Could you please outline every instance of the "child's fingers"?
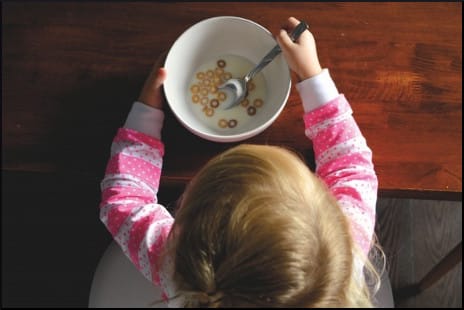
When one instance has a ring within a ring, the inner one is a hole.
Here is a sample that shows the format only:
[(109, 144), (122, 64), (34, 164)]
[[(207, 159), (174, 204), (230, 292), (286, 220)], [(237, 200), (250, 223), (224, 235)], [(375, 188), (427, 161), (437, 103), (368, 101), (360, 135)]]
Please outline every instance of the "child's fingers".
[(167, 72), (165, 68), (161, 67), (162, 68), (158, 68), (157, 75), (155, 79), (154, 85), (156, 89), (160, 88), (166, 79), (167, 75)]
[(289, 17), (286, 21), (282, 26), (283, 29), (287, 30), (287, 32), (291, 32), (300, 22), (299, 20), (293, 17)]
[(165, 68), (161, 67), (156, 68), (154, 67), (149, 77), (146, 81), (139, 97), (139, 101), (147, 105), (157, 108), (162, 108), (164, 100), (163, 93), (161, 89), (163, 84), (165, 81), (167, 76), (167, 72)]
[(294, 43), (289, 36), (286, 30), (282, 29), (281, 29), (279, 33), (276, 38), (277, 38), (277, 40), (282, 49), (288, 49), (292, 47)]
[(283, 47), (289, 48), (293, 46), (294, 44), (289, 35), (299, 24), (300, 22), (299, 20), (293, 17), (289, 17), (285, 22), (283, 25), (281, 30), (277, 37), (278, 38), (278, 42), (285, 46)]

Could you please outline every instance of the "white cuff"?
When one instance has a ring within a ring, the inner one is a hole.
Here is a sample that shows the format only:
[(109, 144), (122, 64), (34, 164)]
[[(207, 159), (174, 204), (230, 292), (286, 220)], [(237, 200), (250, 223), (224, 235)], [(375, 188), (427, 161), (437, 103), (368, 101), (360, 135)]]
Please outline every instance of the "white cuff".
[(154, 108), (137, 101), (133, 105), (124, 125), (125, 128), (136, 130), (158, 139), (161, 140), (161, 130), (163, 125), (164, 117), (164, 112), (160, 109)]
[(323, 69), (321, 73), (308, 79), (304, 80), (297, 84), (295, 86), (299, 92), (302, 102), (305, 113), (313, 110), (338, 97), (339, 93), (329, 73), (328, 69)]

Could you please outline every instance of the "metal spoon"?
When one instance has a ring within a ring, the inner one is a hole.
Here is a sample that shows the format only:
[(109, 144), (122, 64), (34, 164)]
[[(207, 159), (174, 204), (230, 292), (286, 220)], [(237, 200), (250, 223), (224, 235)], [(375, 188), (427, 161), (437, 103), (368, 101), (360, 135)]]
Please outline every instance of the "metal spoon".
[[(218, 89), (223, 90), (227, 89), (231, 91), (232, 95), (231, 99), (221, 104), (220, 107), (223, 109), (229, 109), (235, 106), (243, 100), (247, 96), (248, 92), (248, 82), (260, 71), (276, 57), (281, 51), (281, 47), (277, 44), (274, 48), (270, 50), (256, 66), (246, 75), (242, 78), (232, 78), (228, 80), (218, 87)], [(304, 31), (310, 27), (302, 20), (294, 29), (290, 35), (291, 41), (296, 41), (303, 31)]]

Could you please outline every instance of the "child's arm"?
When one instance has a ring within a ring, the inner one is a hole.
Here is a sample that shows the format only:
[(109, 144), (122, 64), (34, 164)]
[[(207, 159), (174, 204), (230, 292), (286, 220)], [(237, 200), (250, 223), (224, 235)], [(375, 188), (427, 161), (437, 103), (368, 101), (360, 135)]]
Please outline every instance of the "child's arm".
[[(372, 153), (368, 146), (353, 117), (351, 108), (344, 96), (339, 93), (327, 70), (322, 70), (319, 64), (314, 39), (310, 31), (305, 31), (297, 42), (293, 43), (288, 37), (286, 31), (283, 31), (276, 37), (292, 70), (296, 72), (301, 82), (296, 85), (302, 99), (305, 112), (304, 119), (307, 138), (312, 139), (316, 162), (316, 174), (323, 179), (338, 201), (345, 214), (350, 218), (354, 238), (366, 254), (369, 250), (375, 223), (375, 212), (378, 182), (372, 161)], [(287, 28), (293, 28), (298, 22), (295, 18), (290, 18), (287, 24)]]
[[(322, 178), (337, 199), (343, 211), (351, 220), (353, 234), (355, 239), (366, 254), (369, 250), (371, 241), (374, 231), (378, 181), (372, 162), (372, 153), (368, 146), (353, 117), (351, 108), (344, 95), (337, 95), (327, 102), (310, 101), (306, 100), (312, 96), (306, 93), (311, 91), (313, 79), (317, 79), (325, 84), (329, 90), (328, 84), (332, 84), (328, 71), (324, 70), (321, 74), (296, 85), (302, 97), (305, 109), (304, 119), (307, 137), (312, 140), (316, 163), (316, 174)], [(308, 110), (310, 106), (315, 108)]]
[(113, 141), (111, 148), (111, 155), (107, 165), (104, 178), (101, 183), (102, 199), (100, 206), (100, 218), (124, 252), (145, 277), (156, 284), (160, 284), (160, 277), (157, 267), (158, 259), (172, 225), (173, 219), (169, 212), (157, 202), (157, 193), (160, 179), (164, 146), (161, 140), (161, 129), (163, 124), (164, 114), (161, 108), (161, 100), (160, 89), (166, 73), (163, 68), (159, 71), (152, 73), (147, 80), (138, 102), (134, 103), (123, 128), (119, 129)]

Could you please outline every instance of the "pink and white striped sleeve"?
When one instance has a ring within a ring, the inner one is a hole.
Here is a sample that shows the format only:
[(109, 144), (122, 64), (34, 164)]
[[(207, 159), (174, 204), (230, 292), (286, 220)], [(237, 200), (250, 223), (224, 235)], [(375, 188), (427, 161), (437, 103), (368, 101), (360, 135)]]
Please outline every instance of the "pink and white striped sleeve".
[(316, 162), (316, 174), (325, 181), (331, 191), (337, 199), (343, 211), (350, 219), (353, 235), (355, 240), (366, 255), (369, 251), (374, 231), (378, 181), (372, 161), (372, 153), (352, 115), (352, 110), (346, 98), (341, 94), (328, 102), (304, 114), (305, 134), (313, 143)]
[(101, 183), (102, 199), (100, 205), (100, 218), (127, 256), (147, 279), (158, 285), (162, 285), (158, 268), (158, 259), (173, 223), (173, 217), (162, 205), (158, 204), (157, 195), (160, 179), (164, 146), (160, 139), (130, 128), (120, 128), (112, 142), (110, 158), (106, 168), (105, 175)]

